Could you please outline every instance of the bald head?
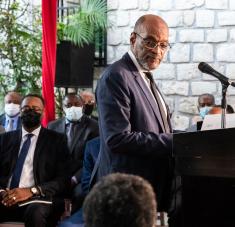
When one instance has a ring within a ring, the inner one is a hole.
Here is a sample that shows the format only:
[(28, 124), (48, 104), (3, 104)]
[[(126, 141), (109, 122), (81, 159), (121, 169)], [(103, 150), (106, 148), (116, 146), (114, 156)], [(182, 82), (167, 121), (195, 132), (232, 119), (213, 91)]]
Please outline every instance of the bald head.
[(131, 45), (131, 49), (136, 58), (137, 61), (142, 68), (147, 71), (156, 69), (161, 62), (169, 46), (168, 40), (169, 34), (169, 30), (167, 25), (165, 21), (160, 17), (156, 15), (148, 14), (143, 16), (138, 19), (135, 25), (134, 30), (131, 34), (130, 41)]
[(168, 30), (168, 26), (166, 22), (160, 17), (156, 15), (151, 14), (147, 14), (140, 17), (136, 22), (134, 28), (134, 32), (138, 32), (137, 33), (141, 32), (146, 29), (148, 30), (155, 29), (157, 26), (161, 31), (161, 29), (165, 30), (164, 29)]

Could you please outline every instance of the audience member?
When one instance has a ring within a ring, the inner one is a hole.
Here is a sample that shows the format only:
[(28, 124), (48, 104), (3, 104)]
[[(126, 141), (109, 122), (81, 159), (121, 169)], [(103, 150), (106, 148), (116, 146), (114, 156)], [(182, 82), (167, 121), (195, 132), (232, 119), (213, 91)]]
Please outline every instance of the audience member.
[(203, 122), (203, 120), (205, 117), (209, 112), (215, 104), (215, 99), (213, 95), (211, 94), (206, 93), (201, 95), (198, 98), (198, 103), (197, 107), (199, 112), (199, 116), (195, 116), (192, 120), (192, 124), (187, 130), (188, 132), (192, 132), (200, 130)]
[(131, 175), (116, 173), (107, 176), (101, 179), (93, 188), (86, 198), (83, 206), (85, 225), (87, 227), (154, 227), (156, 222), (156, 217), (157, 213), (155, 196), (152, 187), (147, 181), (140, 177)]
[(5, 129), (5, 131), (10, 131), (18, 129), (22, 128), (21, 127), (21, 121), (19, 116), (20, 112), (20, 104), (22, 99), (21, 95), (17, 92), (13, 91), (9, 92), (8, 92), (4, 98), (4, 107), (5, 113), (0, 116), (0, 125), (2, 125)]
[[(84, 153), (83, 167), (82, 172), (81, 183), (82, 193), (84, 197), (88, 194), (90, 181), (92, 172), (94, 167), (99, 153), (100, 145), (100, 141), (99, 137), (97, 137), (87, 142), (86, 145)], [(76, 227), (85, 223), (84, 222), (82, 215), (82, 208), (81, 208), (72, 215), (72, 216), (60, 223), (59, 227)]]
[(83, 102), (80, 96), (75, 93), (69, 93), (64, 97), (63, 104), (63, 108), (66, 116), (60, 119), (53, 121), (48, 124), (48, 128), (67, 135), (68, 142), (68, 146), (70, 150), (71, 161), (70, 168), (72, 176), (71, 177), (71, 183), (74, 188), (73, 191), (73, 210), (77, 210), (81, 205), (82, 201), (81, 192), (81, 175), (83, 163), (83, 158), (85, 145), (87, 141), (99, 135), (99, 131), (98, 126), (98, 122), (93, 119), (89, 118), (87, 115), (83, 114)]
[[(63, 203), (59, 205), (57, 202), (63, 195), (68, 185), (68, 178), (66, 162), (68, 158), (69, 153), (66, 142), (66, 136), (44, 128), (40, 124), (44, 109), (44, 101), (40, 95), (30, 94), (23, 98), (21, 105), (20, 117), (22, 122), (22, 129), (17, 130), (5, 133), (0, 135), (0, 198), (1, 202), (0, 207), (0, 221), (23, 221), (26, 227), (42, 226), (55, 226), (58, 219), (62, 212), (64, 207)], [(53, 205), (46, 204), (34, 203), (20, 207), (16, 206), (21, 203), (35, 196), (39, 196), (45, 199), (52, 199)]]
[(88, 116), (92, 116), (92, 113), (95, 106), (95, 97), (93, 93), (89, 91), (85, 90), (80, 93), (80, 95), (83, 101), (83, 110), (84, 114), (86, 114)]
[(200, 95), (198, 99), (198, 106), (199, 114), (201, 118), (201, 120), (203, 120), (206, 114), (210, 113), (209, 112), (215, 104), (215, 99), (213, 95), (211, 94), (206, 93), (201, 95)]

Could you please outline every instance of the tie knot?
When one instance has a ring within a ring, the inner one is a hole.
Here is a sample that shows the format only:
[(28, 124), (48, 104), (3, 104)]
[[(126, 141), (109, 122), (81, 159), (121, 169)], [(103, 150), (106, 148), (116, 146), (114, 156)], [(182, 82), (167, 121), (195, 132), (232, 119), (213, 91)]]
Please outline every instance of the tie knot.
[(148, 72), (144, 72), (144, 73), (146, 76), (150, 81), (151, 82), (153, 82), (154, 81), (153, 76), (151, 72), (147, 71)]
[(26, 134), (26, 138), (29, 139), (31, 139), (33, 135), (32, 133), (28, 133), (30, 134)]

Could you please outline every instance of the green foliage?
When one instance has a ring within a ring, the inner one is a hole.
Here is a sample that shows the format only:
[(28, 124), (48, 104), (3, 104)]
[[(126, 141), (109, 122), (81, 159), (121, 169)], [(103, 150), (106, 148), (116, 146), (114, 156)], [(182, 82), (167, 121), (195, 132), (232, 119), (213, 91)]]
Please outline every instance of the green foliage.
[(58, 38), (61, 42), (61, 40), (70, 40), (75, 44), (79, 46), (83, 46), (83, 44), (88, 44), (94, 42), (95, 35), (97, 30), (102, 29), (106, 29), (107, 25), (107, 17), (106, 19), (107, 10), (106, 1), (102, 0), (80, 0), (80, 5), (74, 14), (68, 17), (67, 24), (59, 23), (58, 26)]
[(0, 94), (3, 95), (10, 90), (15, 90), (20, 92), (23, 94), (30, 92), (35, 92), (39, 93), (41, 89), (41, 84), (40, 80), (41, 76), (41, 17), (39, 11), (31, 8), (29, 10), (29, 5), (25, 4), (19, 4), (23, 1), (15, 0), (0, 0)]

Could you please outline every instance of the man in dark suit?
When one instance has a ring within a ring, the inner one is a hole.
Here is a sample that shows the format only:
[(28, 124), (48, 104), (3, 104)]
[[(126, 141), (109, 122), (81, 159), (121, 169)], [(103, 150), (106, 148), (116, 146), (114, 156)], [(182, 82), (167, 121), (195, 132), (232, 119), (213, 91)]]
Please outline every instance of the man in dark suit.
[(85, 90), (81, 92), (80, 95), (83, 101), (83, 113), (92, 118), (97, 119), (95, 120), (99, 119), (97, 117), (92, 115), (92, 113), (96, 105), (95, 100), (95, 95), (91, 92), (87, 90)]
[[(68, 185), (67, 162), (69, 153), (65, 136), (54, 131), (43, 128), (40, 124), (44, 108), (44, 102), (41, 96), (31, 94), (24, 97), (21, 104), (21, 111), (20, 115), (23, 125), (22, 129), (5, 133), (0, 135), (0, 215), (0, 221), (24, 221), (26, 227), (41, 226), (55, 226), (56, 217), (60, 216), (63, 210), (63, 206), (58, 207), (56, 201), (62, 196)], [(53, 199), (53, 205), (34, 203), (20, 207), (16, 206), (34, 196), (39, 196), (45, 199)]]
[(153, 80), (151, 71), (158, 67), (169, 47), (168, 38), (168, 27), (165, 21), (156, 15), (146, 15), (139, 18), (130, 37), (131, 50), (127, 53), (119, 60), (106, 69), (98, 83), (96, 93), (99, 116), (100, 138), (101, 147), (98, 161), (93, 173), (92, 182), (96, 181), (107, 174), (115, 172), (121, 172), (135, 174), (143, 177), (151, 183), (156, 193), (158, 206), (158, 211), (168, 211), (170, 199), (170, 193), (172, 177), (171, 155), (172, 149), (172, 140), (171, 127), (168, 108), (159, 90)]
[(20, 114), (20, 104), (22, 99), (21, 95), (17, 92), (13, 91), (9, 92), (8, 92), (4, 98), (4, 109), (5, 113), (0, 116), (0, 125), (2, 125), (5, 129), (5, 131), (10, 131), (18, 129), (22, 128), (21, 127), (21, 121), (19, 116)]
[(72, 176), (71, 181), (73, 186), (75, 186), (74, 193), (74, 200), (75, 200), (73, 208), (75, 210), (80, 207), (81, 184), (80, 186), (81, 178), (81, 174), (83, 163), (83, 159), (85, 144), (87, 141), (97, 136), (99, 132), (98, 126), (98, 122), (91, 118), (83, 114), (83, 102), (80, 96), (75, 93), (69, 93), (64, 97), (63, 104), (63, 109), (65, 113), (65, 117), (62, 118), (49, 123), (48, 128), (67, 135), (69, 150), (70, 148), (71, 162), (70, 167)]
[[(87, 142), (85, 147), (84, 154), (83, 166), (81, 180), (82, 195), (85, 197), (88, 194), (89, 190), (89, 185), (92, 173), (94, 167), (99, 153), (100, 147), (100, 139), (101, 138), (97, 137), (92, 139)], [(82, 208), (81, 208), (77, 211), (71, 216), (62, 222), (60, 223), (59, 227), (77, 227), (84, 224)]]

